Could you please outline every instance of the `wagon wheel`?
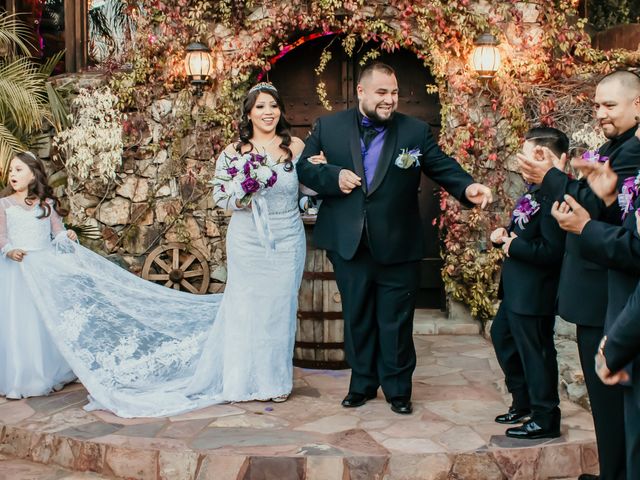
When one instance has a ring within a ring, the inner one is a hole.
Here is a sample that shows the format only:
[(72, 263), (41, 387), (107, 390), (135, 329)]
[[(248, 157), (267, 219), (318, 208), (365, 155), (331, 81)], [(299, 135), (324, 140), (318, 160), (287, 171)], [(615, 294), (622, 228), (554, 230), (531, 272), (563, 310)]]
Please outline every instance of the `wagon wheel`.
[(197, 249), (182, 243), (171, 243), (157, 247), (149, 254), (143, 267), (142, 274), (143, 278), (177, 290), (185, 290), (195, 294), (202, 294), (207, 293), (210, 280), (210, 271), (208, 263), (204, 255)]

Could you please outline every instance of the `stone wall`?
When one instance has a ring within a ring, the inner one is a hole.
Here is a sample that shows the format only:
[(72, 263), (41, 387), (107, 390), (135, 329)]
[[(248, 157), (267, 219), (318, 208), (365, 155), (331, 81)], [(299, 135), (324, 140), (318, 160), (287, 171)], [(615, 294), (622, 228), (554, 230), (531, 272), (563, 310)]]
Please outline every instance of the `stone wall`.
[[(125, 150), (122, 163), (113, 182), (107, 184), (96, 178), (83, 181), (65, 181), (67, 174), (49, 144), (38, 153), (45, 159), (59, 194), (72, 210), (67, 220), (71, 224), (93, 226), (101, 232), (102, 240), (82, 241), (88, 246), (136, 274), (140, 274), (148, 253), (158, 246), (170, 242), (184, 243), (204, 254), (210, 263), (211, 279), (210, 292), (219, 292), (226, 279), (224, 238), (229, 215), (214, 206), (209, 182), (213, 175), (213, 150), (206, 131), (195, 129), (185, 134), (172, 136), (177, 122), (187, 122), (186, 117), (197, 118), (198, 110), (204, 103), (212, 100), (210, 96), (200, 100), (200, 105), (191, 97), (177, 93), (154, 100), (147, 111), (126, 113)], [(77, 92), (81, 88), (98, 88), (107, 84), (106, 76), (91, 73), (60, 76), (56, 79), (57, 83)]]

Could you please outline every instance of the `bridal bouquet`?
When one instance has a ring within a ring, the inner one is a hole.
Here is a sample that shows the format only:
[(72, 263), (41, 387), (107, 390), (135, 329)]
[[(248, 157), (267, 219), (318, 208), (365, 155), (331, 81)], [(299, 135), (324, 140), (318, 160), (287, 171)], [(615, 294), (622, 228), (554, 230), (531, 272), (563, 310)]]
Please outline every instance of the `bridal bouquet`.
[(218, 185), (223, 193), (228, 197), (235, 199), (241, 206), (247, 206), (252, 200), (255, 194), (273, 186), (277, 180), (277, 174), (274, 168), (276, 164), (269, 156), (265, 156), (251, 152), (238, 156), (230, 156), (225, 153), (219, 161), (224, 162), (221, 169), (217, 168), (218, 173), (212, 182), (214, 186)]

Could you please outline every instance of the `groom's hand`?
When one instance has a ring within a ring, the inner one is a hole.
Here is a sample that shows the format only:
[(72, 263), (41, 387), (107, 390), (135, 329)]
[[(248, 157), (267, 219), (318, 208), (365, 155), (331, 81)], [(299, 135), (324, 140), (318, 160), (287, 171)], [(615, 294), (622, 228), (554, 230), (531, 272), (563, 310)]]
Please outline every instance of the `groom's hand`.
[(342, 169), (339, 174), (339, 188), (343, 193), (348, 194), (355, 188), (361, 185), (361, 178), (351, 171), (346, 169)]
[(486, 186), (482, 184), (478, 183), (473, 183), (467, 187), (465, 191), (465, 195), (468, 200), (475, 205), (479, 205), (484, 208), (493, 201), (491, 190)]

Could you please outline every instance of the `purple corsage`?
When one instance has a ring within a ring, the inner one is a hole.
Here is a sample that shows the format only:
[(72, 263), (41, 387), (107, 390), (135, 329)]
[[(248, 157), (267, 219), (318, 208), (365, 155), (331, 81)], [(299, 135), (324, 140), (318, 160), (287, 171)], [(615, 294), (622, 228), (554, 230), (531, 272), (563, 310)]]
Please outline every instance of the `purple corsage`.
[(605, 156), (601, 156), (596, 150), (586, 150), (582, 155), (582, 159), (588, 162), (593, 163), (604, 163), (609, 160), (609, 157)]
[(538, 212), (540, 208), (540, 204), (534, 199), (529, 192), (521, 197), (516, 204), (513, 214), (513, 220), (522, 230), (525, 224), (529, 222), (533, 215)]
[(624, 220), (629, 213), (634, 210), (634, 204), (640, 191), (640, 171), (636, 177), (629, 177), (625, 179), (621, 188), (621, 192), (618, 196), (618, 204), (622, 212), (622, 219)]

